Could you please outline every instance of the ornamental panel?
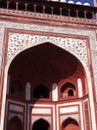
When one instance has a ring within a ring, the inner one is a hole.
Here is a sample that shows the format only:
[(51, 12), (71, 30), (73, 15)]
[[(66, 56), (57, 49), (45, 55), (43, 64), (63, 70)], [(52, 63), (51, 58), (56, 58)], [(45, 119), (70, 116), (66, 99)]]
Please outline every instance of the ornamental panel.
[(66, 50), (74, 55), (79, 59), (85, 64), (86, 64), (88, 68), (87, 52), (86, 45), (86, 40), (82, 39), (70, 38), (65, 37), (67, 38), (59, 37), (50, 36), (34, 35), (28, 34), (14, 33), (10, 32), (9, 35), (8, 42), (8, 46), (7, 61), (8, 62), (15, 57), (15, 55), (26, 49), (30, 48), (30, 47), (44, 43), (49, 42)]

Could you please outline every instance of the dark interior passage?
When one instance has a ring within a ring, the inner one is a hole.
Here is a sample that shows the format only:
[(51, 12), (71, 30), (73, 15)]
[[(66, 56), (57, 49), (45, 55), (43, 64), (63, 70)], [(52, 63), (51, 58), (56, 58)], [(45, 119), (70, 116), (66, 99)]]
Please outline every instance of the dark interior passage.
[(46, 86), (42, 85), (38, 85), (38, 86), (34, 88), (34, 90), (33, 97), (36, 98), (49, 98), (49, 90)]
[(45, 120), (41, 119), (37, 121), (33, 124), (33, 126), (32, 130), (49, 130), (49, 125)]

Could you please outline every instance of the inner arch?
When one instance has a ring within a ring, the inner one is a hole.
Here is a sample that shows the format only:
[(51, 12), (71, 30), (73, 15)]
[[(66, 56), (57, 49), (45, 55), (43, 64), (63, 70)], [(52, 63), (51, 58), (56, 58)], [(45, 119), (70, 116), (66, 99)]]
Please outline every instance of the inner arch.
[[(49, 91), (50, 90), (53, 83), (59, 83), (60, 80), (63, 79), (67, 78), (77, 73), (79, 77), (80, 75), (80, 73), (78, 73), (79, 68), (84, 74), (84, 70), (80, 62), (76, 57), (65, 50), (62, 49), (50, 43), (43, 43), (43, 44), (29, 48), (29, 49), (23, 51), (16, 56), (13, 60), (9, 68), (8, 74), (9, 74), (11, 78), (10, 81), (10, 85), (11, 87), (14, 80), (19, 80), (21, 83), (23, 87), (24, 85), (23, 91), (25, 90), (25, 86), (26, 82), (30, 82), (32, 86), (32, 92), (35, 85), (36, 86), (39, 84), (44, 84), (49, 87)], [(25, 92), (22, 94), (23, 95)]]

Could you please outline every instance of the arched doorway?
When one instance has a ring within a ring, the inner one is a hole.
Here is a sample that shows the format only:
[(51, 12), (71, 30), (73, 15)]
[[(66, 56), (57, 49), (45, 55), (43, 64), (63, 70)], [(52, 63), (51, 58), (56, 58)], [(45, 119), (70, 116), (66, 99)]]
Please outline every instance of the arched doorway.
[[(57, 105), (53, 102), (52, 93), (52, 85), (54, 82), (58, 84), (59, 83), (61, 79), (68, 79), (68, 83), (69, 81), (69, 77), (72, 77), (72, 79), (77, 80), (78, 77), (82, 78), (81, 77), (83, 76), (83, 79), (82, 79), (84, 82), (84, 70), (82, 65), (79, 61), (75, 56), (65, 50), (62, 49), (50, 43), (45, 43), (28, 49), (23, 51), (16, 56), (13, 60), (9, 68), (8, 75), (10, 75), (9, 93), (7, 93), (7, 104), (9, 105), (8, 110), (9, 111), (10, 111), (10, 105), (9, 100), (11, 101), (14, 106), (14, 104), (15, 101), (20, 103), (15, 104), (20, 107), (22, 107), (17, 104), (20, 104), (25, 103), (25, 107), (26, 105), (28, 107), (28, 104), (30, 104), (29, 106), (31, 106), (32, 101), (34, 104), (32, 108), (30, 109), (27, 108), (26, 114), (28, 114), (27, 110), (31, 110), (29, 116), (26, 117), (31, 117), (32, 115), (33, 110), (38, 109), (39, 111), (39, 107), (43, 105), (46, 106), (46, 102), (47, 103), (54, 105)], [(32, 127), (36, 130), (41, 126), (39, 124), (41, 124), (42, 123), (45, 128), (42, 128), (48, 130), (49, 128), (47, 124), (44, 120), (38, 120)], [(74, 92), (76, 89), (76, 83), (74, 87), (74, 85), (69, 83), (68, 85), (70, 86), (67, 92), (71, 100), (73, 96), (74, 98)], [(26, 91), (26, 83), (29, 82), (31, 89), (30, 87), (31, 92), (29, 92), (31, 95), (31, 99), (30, 97), (28, 102), (25, 97), (25, 93), (27, 94), (29, 93), (24, 91)], [(32, 121), (31, 119), (24, 118), (24, 111), (22, 111), (22, 114), (25, 122), (27, 122), (27, 120), (31, 120)], [(56, 114), (56, 110), (54, 110), (55, 112), (54, 120), (58, 119), (57, 117), (60, 115)], [(37, 108), (38, 107), (34, 108), (34, 107), (36, 104), (41, 105)], [(52, 113), (48, 113), (49, 116), (53, 116), (53, 114)], [(26, 125), (31, 125), (28, 127), (31, 127), (32, 123), (28, 123)], [(17, 94), (16, 95), (14, 91), (15, 91), (19, 93), (19, 97)], [(8, 114), (6, 114), (8, 119), (10, 115), (11, 114), (9, 112), (9, 116)], [(55, 96), (59, 96), (57, 95), (60, 94), (60, 90), (59, 88), (59, 93)], [(65, 104), (63, 99), (61, 103)], [(42, 114), (42, 112), (40, 112), (41, 116), (43, 113), (44, 115), (44, 110)], [(64, 92), (65, 91), (64, 87), (62, 92)], [(26, 128), (25, 125), (25, 124), (23, 124), (24, 128)], [(57, 124), (53, 124), (52, 121), (50, 122), (54, 125), (56, 125)], [(79, 70), (81, 70), (81, 74), (80, 74)], [(37, 111), (34, 115), (36, 114), (37, 117)], [(60, 99), (57, 98), (59, 102)], [(19, 114), (20, 114), (18, 111), (16, 112)], [(41, 101), (40, 98), (43, 98)], [(70, 100), (69, 100), (70, 103), (72, 101)], [(50, 109), (46, 108), (47, 109), (50, 111)], [(54, 129), (51, 126), (52, 130)], [(14, 108), (14, 112), (15, 114), (15, 110)], [(69, 61), (72, 60), (72, 62)], [(19, 83), (16, 82), (20, 81), (19, 82)], [(15, 83), (15, 86), (14, 84), (12, 83)], [(21, 109), (24, 110), (24, 108)], [(39, 125), (34, 125), (37, 124), (38, 124)], [(73, 76), (74, 74), (74, 78)]]
[(23, 130), (23, 128), (21, 120), (16, 116), (14, 117), (9, 121), (7, 126), (7, 130)]
[(65, 120), (62, 124), (62, 130), (80, 130), (79, 126), (76, 120), (72, 119), (73, 118), (69, 118)]
[[(35, 88), (40, 85), (41, 89), (42, 91), (42, 88), (46, 90), (45, 92), (50, 93), (47, 91), (50, 91), (52, 89), (51, 87), (54, 82), (59, 83), (61, 79), (65, 79), (68, 78), (69, 80), (69, 77), (75, 74), (76, 76), (75, 78), (79, 77), (78, 76), (84, 80), (85, 75), (84, 74), (84, 70), (82, 65), (78, 59), (73, 55), (67, 51), (60, 48), (50, 43), (45, 43), (40, 45), (32, 47), (23, 51), (16, 56), (11, 63), (9, 69), (8, 74), (9, 74), (11, 78), (10, 79), (9, 92), (10, 90), (13, 94), (15, 90), (12, 86), (12, 90), (11, 87), (14, 82), (19, 81), (21, 84), (19, 88), (21, 87), (21, 90), (18, 91), (22, 92), (20, 94), (24, 99), (25, 93), (25, 85), (27, 82), (31, 83), (32, 87), (32, 96), (34, 93), (34, 86)], [(75, 89), (75, 87), (72, 88), (73, 84), (69, 84), (74, 91)], [(49, 90), (46, 89), (46, 87), (49, 88)], [(45, 96), (48, 97), (48, 94)], [(81, 74), (80, 72), (79, 70), (81, 70)], [(73, 60), (72, 61), (72, 62), (69, 61)], [(45, 87), (43, 87), (41, 86), (45, 86)], [(16, 83), (15, 86), (17, 85)]]
[(76, 86), (73, 84), (69, 82), (67, 82), (64, 84), (63, 85), (60, 90), (60, 94), (61, 92), (60, 96), (64, 98), (76, 97), (77, 95), (76, 96), (77, 91), (76, 93), (77, 89), (76, 91)]
[(49, 127), (49, 123), (42, 119), (40, 119), (34, 123), (32, 129), (33, 130), (49, 130), (50, 126)]

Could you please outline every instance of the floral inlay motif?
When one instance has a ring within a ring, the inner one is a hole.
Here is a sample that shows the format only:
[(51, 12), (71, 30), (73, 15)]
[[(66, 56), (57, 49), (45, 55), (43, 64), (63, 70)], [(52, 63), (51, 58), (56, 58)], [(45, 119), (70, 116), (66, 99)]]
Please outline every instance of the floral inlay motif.
[(33, 46), (48, 42), (49, 42), (64, 49), (68, 51), (77, 57), (88, 66), (87, 55), (86, 44), (86, 40), (82, 39), (71, 38), (63, 37), (65, 38), (61, 37), (47, 36), (37, 35), (25, 34), (15, 33), (11, 33), (10, 31), (9, 35), (8, 44), (7, 62), (17, 54), (23, 50), (27, 49)]

